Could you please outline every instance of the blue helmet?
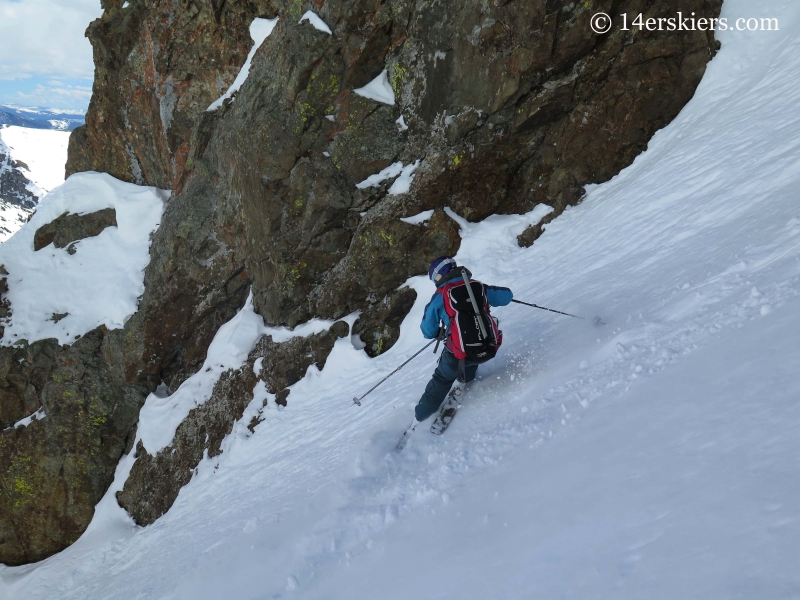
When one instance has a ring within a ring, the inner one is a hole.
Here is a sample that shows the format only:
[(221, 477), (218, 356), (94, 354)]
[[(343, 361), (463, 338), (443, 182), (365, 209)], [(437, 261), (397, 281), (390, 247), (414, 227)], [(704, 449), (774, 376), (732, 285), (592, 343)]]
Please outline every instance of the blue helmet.
[(438, 283), (442, 278), (446, 274), (453, 268), (457, 266), (455, 260), (451, 257), (447, 256), (443, 256), (435, 259), (431, 264), (428, 271), (429, 277), (434, 283)]

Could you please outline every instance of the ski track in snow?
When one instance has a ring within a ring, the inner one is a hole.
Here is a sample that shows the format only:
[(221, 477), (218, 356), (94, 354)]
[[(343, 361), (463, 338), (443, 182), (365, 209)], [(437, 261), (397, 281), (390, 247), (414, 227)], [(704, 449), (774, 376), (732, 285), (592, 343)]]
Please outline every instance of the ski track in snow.
[[(246, 429), (247, 413), (225, 442), (223, 455), (203, 461), (193, 481), (182, 490), (172, 510), (149, 528), (136, 528), (112, 498), (131, 466), (130, 456), (119, 465), (115, 484), (100, 504), (89, 531), (69, 549), (37, 565), (0, 569), (0, 593), (22, 598), (236, 598), (328, 597), (325, 583), (373, 559), (392, 532), (447, 507), (524, 454), (538, 468), (551, 439), (564, 437), (579, 445), (583, 423), (588, 417), (623, 409), (648, 390), (648, 383), (683, 368), (718, 341), (732, 340), (737, 330), (761, 327), (800, 308), (800, 208), (798, 204), (800, 119), (794, 110), (800, 100), (800, 7), (775, 0), (760, 8), (781, 19), (781, 35), (720, 33), (723, 45), (690, 104), (673, 123), (654, 137), (647, 152), (611, 182), (590, 188), (586, 201), (557, 218), (531, 249), (517, 248), (514, 236), (542, 215), (496, 218), (463, 227), (464, 244), (458, 258), (486, 283), (511, 286), (516, 298), (586, 316), (583, 322), (517, 305), (494, 310), (506, 334), (499, 358), (481, 368), (455, 421), (441, 439), (420, 428), (400, 455), (392, 451), (436, 362), (427, 352), (355, 407), (350, 398), (366, 390), (423, 344), (417, 325), (434, 286), (421, 277), (409, 281), (419, 294), (395, 347), (372, 361), (345, 339), (338, 341), (322, 373), (311, 367), (306, 378), (294, 385), (286, 410), (270, 405), (252, 437)], [(616, 568), (623, 577), (659, 534), (656, 526), (652, 537), (636, 541)], [(726, 0), (724, 16), (747, 14), (747, 2)], [(786, 597), (793, 588), (776, 586), (771, 595), (754, 592), (748, 597)], [(711, 579), (706, 597), (732, 597)], [(363, 597), (381, 596), (375, 587), (365, 587)], [(607, 325), (592, 328), (593, 316), (600, 315)], [(446, 586), (429, 597), (450, 598)], [(505, 589), (498, 597), (516, 597)], [(637, 597), (635, 589), (619, 596)]]

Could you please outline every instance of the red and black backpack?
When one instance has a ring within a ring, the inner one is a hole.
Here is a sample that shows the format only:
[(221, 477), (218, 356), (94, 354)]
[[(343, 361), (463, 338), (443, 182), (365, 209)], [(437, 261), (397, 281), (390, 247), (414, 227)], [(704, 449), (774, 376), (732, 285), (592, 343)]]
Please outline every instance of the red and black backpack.
[(448, 329), (446, 347), (454, 354), (455, 358), (473, 363), (482, 363), (494, 358), (502, 342), (502, 333), (499, 329), (497, 320), (490, 313), (490, 307), (487, 296), (487, 286), (481, 282), (470, 279), (470, 286), (478, 308), (476, 313), (463, 276), (438, 288), (437, 292), (442, 294), (445, 311), (450, 321)]

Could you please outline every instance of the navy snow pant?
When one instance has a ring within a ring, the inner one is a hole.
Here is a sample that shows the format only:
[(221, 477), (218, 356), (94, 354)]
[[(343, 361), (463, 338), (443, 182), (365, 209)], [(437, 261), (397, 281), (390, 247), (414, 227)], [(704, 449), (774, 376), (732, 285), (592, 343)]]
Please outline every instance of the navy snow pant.
[[(445, 348), (440, 357), (439, 363), (420, 400), (415, 409), (415, 416), (418, 421), (423, 421), (436, 412), (440, 407), (458, 376), (458, 361), (450, 351)], [(465, 374), (465, 381), (469, 382), (474, 379), (478, 368), (477, 364), (466, 363)]]

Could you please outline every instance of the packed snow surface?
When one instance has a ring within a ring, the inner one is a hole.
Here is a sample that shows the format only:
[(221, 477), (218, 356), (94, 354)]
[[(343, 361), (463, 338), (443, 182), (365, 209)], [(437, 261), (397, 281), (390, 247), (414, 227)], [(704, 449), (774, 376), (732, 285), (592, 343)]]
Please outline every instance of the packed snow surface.
[[(531, 249), (517, 247), (514, 236), (543, 215), (493, 217), (481, 223), (461, 222), (463, 242), (457, 258), (486, 283), (511, 286), (517, 298), (588, 317), (586, 322), (518, 305), (495, 309), (506, 339), (498, 357), (480, 369), (452, 426), (439, 438), (420, 427), (401, 454), (392, 451), (437, 360), (427, 351), (356, 406), (351, 402), (425, 344), (417, 326), (434, 286), (421, 276), (407, 282), (419, 295), (394, 348), (372, 360), (345, 338), (338, 341), (322, 372), (313, 369), (294, 386), (285, 410), (271, 403), (251, 436), (244, 418), (226, 441), (221, 456), (204, 460), (169, 512), (149, 528), (137, 528), (114, 501), (135, 458), (126, 456), (88, 531), (69, 549), (36, 565), (0, 569), (0, 595), (13, 598), (340, 599), (699, 598), (793, 598), (800, 592), (800, 506), (797, 502), (800, 411), (800, 207), (796, 198), (800, 182), (800, 5), (774, 0), (759, 4), (760, 12), (780, 19), (781, 32), (720, 32), (723, 45), (690, 104), (628, 169), (606, 184), (591, 187), (584, 202), (552, 221)], [(752, 14), (751, 2), (727, 0), (722, 13), (729, 18)], [(591, 326), (597, 314), (607, 325)]]
[(14, 126), (0, 127), (0, 140), (10, 151), (13, 160), (24, 162), (28, 168), (22, 172), (36, 187), (30, 190), (38, 196), (42, 196), (64, 182), (65, 169), (70, 132), (27, 128)]
[(254, 19), (250, 26), (250, 35), (254, 43), (248, 55), (244, 64), (233, 83), (226, 92), (206, 109), (208, 111), (215, 111), (220, 108), (225, 100), (232, 97), (238, 91), (248, 78), (253, 58), (264, 41), (272, 32), (278, 21), (277, 17), (274, 19), (268, 19), (258, 18)]
[(378, 76), (365, 86), (354, 90), (355, 93), (363, 97), (393, 106), (395, 103), (395, 97), (393, 89), (388, 80), (388, 76), (385, 69)]
[[(65, 183), (45, 196), (30, 221), (0, 247), (0, 264), (6, 268), (8, 290), (3, 297), (10, 302), (11, 316), (4, 324), (3, 345), (12, 345), (24, 339), (30, 342), (55, 337), (60, 344), (69, 344), (96, 327), (104, 325), (110, 329), (121, 328), (138, 307), (138, 297), (144, 292), (144, 270), (149, 261), (150, 234), (158, 227), (169, 192), (122, 182), (106, 174), (88, 172), (72, 175)], [(66, 248), (56, 248), (53, 243), (34, 252), (34, 235), (37, 230), (63, 214), (89, 214), (106, 208), (115, 208), (118, 226), (105, 228), (99, 235), (75, 242), (73, 255)]]

